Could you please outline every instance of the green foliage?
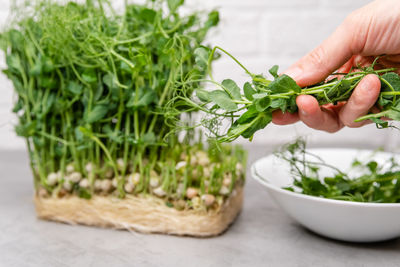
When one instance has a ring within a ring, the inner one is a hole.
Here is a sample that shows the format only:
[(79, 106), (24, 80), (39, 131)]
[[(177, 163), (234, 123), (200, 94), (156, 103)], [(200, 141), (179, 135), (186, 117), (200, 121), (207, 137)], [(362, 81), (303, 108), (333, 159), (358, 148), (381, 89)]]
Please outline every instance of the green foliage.
[[(286, 161), (290, 164), (292, 174), (295, 178), (292, 186), (284, 188), (294, 192), (299, 192), (303, 194), (331, 199), (361, 202), (388, 203), (400, 203), (400, 166), (397, 160), (392, 158), (383, 164), (379, 164), (373, 160), (364, 162), (354, 159), (352, 166), (353, 169), (348, 170), (348, 173), (352, 172), (355, 167), (358, 173), (356, 177), (351, 177), (334, 166), (329, 165), (317, 156), (312, 154), (306, 150), (306, 143), (303, 139), (299, 139), (294, 142), (284, 146), (275, 154), (280, 158)], [(333, 174), (327, 177), (321, 176), (320, 171), (323, 168), (331, 169)]]
[[(387, 69), (375, 70), (373, 65), (354, 72), (343, 74), (339, 80), (336, 74), (332, 74), (333, 78), (321, 83), (302, 88), (288, 75), (278, 75), (278, 65), (273, 66), (269, 71), (273, 78), (271, 81), (264, 76), (253, 74), (240, 63), (236, 58), (220, 47), (216, 47), (211, 50), (200, 48), (196, 51), (196, 64), (200, 70), (207, 69), (211, 80), (199, 80), (209, 82), (225, 91), (225, 94), (222, 90), (212, 91), (209, 95), (202, 89), (197, 95), (201, 103), (193, 102), (190, 98), (190, 94), (185, 95), (189, 110), (194, 107), (210, 114), (209, 118), (203, 119), (202, 123), (219, 142), (230, 142), (241, 136), (251, 140), (256, 132), (264, 128), (271, 122), (272, 114), (276, 110), (293, 113), (297, 111), (296, 97), (300, 95), (313, 95), (321, 105), (330, 103), (335, 104), (341, 101), (345, 101), (350, 97), (353, 90), (364, 77), (369, 74), (378, 74), (382, 85), (381, 93), (377, 102), (383, 110), (376, 114), (369, 114), (355, 120), (360, 121), (369, 119), (376, 123), (378, 128), (392, 127), (386, 120), (382, 120), (383, 116), (398, 121), (400, 120), (400, 76), (393, 72), (394, 69)], [(244, 83), (243, 90), (231, 79), (225, 79), (220, 83), (214, 80), (211, 71), (211, 64), (218, 49), (233, 59), (251, 78), (251, 82)], [(229, 119), (230, 127), (221, 131), (220, 126), (225, 117)], [(186, 82), (199, 82), (197, 78)]]

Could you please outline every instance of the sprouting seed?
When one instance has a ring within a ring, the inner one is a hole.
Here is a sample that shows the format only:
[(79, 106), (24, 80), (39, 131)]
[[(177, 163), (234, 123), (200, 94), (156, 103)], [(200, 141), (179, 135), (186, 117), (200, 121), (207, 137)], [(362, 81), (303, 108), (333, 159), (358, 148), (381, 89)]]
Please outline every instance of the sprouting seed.
[(219, 194), (224, 195), (228, 195), (230, 190), (229, 189), (227, 186), (223, 185), (220, 189)]
[(111, 180), (107, 179), (105, 179), (101, 181), (101, 189), (102, 191), (107, 193), (107, 192), (111, 191), (112, 188), (112, 184)]
[(190, 187), (188, 188), (187, 188), (186, 192), (186, 196), (187, 198), (192, 199), (198, 195), (198, 190), (196, 188)]
[(74, 172), (69, 175), (69, 180), (74, 183), (78, 183), (82, 178), (82, 174), (78, 172)]
[(130, 193), (132, 193), (134, 191), (135, 187), (135, 185), (131, 183), (126, 183), (124, 186), (124, 188), (125, 192)]
[(176, 170), (179, 170), (183, 168), (187, 165), (187, 162), (185, 161), (181, 161), (177, 163), (176, 166)]
[(83, 179), (79, 182), (79, 186), (82, 188), (86, 188), (85, 189), (89, 188), (90, 185), (88, 180), (89, 179), (85, 178)]
[(90, 162), (86, 164), (85, 169), (89, 174), (93, 172), (94, 168), (94, 166), (92, 162)]
[(118, 186), (118, 180), (115, 176), (112, 180), (112, 186), (115, 188), (119, 187)]
[(117, 162), (117, 166), (120, 171), (123, 171), (121, 170), (125, 169), (125, 162), (122, 158), (118, 158), (116, 162)]
[(151, 177), (150, 180), (150, 186), (153, 187), (153, 188), (158, 186), (160, 181), (159, 182), (159, 178), (157, 177)]
[(59, 179), (59, 175), (56, 173), (50, 173), (47, 178), (47, 183), (49, 186), (53, 186), (56, 185)]
[(75, 168), (73, 164), (71, 163), (72, 164), (68, 164), (66, 168), (67, 175), (68, 174), (70, 174), (74, 172), (75, 170)]
[(63, 188), (67, 191), (70, 192), (72, 190), (72, 186), (71, 182), (67, 179), (66, 179), (63, 184)]
[(154, 194), (160, 197), (164, 197), (166, 194), (166, 192), (161, 188), (163, 187), (159, 187), (153, 190), (153, 192)]
[(94, 183), (94, 189), (97, 191), (101, 191), (102, 189), (102, 180), (100, 180), (96, 179)]
[(208, 207), (214, 204), (215, 200), (215, 196), (210, 194), (205, 194), (201, 196), (201, 199), (205, 205), (206, 206)]

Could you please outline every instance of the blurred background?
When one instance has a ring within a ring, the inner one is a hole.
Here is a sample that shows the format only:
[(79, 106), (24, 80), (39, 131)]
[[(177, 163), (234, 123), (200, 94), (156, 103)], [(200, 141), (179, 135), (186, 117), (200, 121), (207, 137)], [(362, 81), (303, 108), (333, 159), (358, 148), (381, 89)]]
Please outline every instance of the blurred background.
[[(208, 39), (208, 44), (221, 46), (233, 54), (254, 73), (267, 73), (270, 66), (278, 64), (282, 72), (298, 59), (311, 50), (331, 34), (346, 16), (354, 10), (371, 2), (367, 0), (337, 0), (333, 1), (325, 0), (281, 0), (277, 1), (257, 0), (186, 0), (186, 8), (201, 10), (217, 8), (220, 12), (221, 22), (218, 29), (214, 30)], [(331, 134), (309, 129), (301, 123), (288, 126), (277, 126), (271, 125), (256, 135), (253, 141), (253, 145), (275, 147), (299, 136), (306, 136), (311, 146), (363, 147), (368, 148), (376, 148), (380, 147), (390, 150), (398, 150), (400, 143), (400, 131), (391, 129), (379, 130), (373, 124), (359, 129), (344, 129), (337, 133)], [(13, 130), (15, 118), (11, 112), (13, 97), (12, 84), (0, 73), (0, 150), (20, 150), (25, 148), (23, 139), (17, 137)], [(242, 70), (235, 65), (233, 61), (226, 57), (222, 57), (214, 66), (214, 76), (219, 80), (231, 78), (243, 85), (247, 78)], [(10, 0), (0, 0), (0, 27), (6, 26)], [(4, 68), (4, 55), (0, 53), (0, 68)], [(121, 5), (123, 1), (113, 1), (117, 5)], [(248, 143), (244, 140), (237, 140), (241, 143)]]

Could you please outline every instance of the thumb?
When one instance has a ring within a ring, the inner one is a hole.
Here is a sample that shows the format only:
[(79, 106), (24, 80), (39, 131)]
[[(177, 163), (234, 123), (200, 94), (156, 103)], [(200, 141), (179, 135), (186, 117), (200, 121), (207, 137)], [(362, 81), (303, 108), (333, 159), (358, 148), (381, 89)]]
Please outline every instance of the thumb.
[(284, 73), (291, 77), (302, 87), (308, 86), (322, 81), (330, 74), (341, 66), (351, 58), (354, 51), (353, 46), (353, 33), (352, 31), (353, 27), (350, 27), (346, 21), (341, 24), (331, 36), (327, 38), (324, 42), (293, 65), (286, 71)]

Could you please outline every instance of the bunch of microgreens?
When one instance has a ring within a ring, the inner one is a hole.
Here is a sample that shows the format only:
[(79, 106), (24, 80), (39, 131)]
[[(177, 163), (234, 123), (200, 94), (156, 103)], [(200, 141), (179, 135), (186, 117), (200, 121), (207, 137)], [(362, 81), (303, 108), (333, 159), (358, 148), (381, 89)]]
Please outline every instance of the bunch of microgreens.
[[(224, 146), (218, 151), (205, 148), (198, 132), (189, 129), (183, 132), (177, 130), (178, 126), (169, 118), (174, 117), (177, 122), (184, 112), (189, 119), (184, 122), (190, 125), (191, 112), (177, 104), (173, 105), (169, 100), (180, 95), (180, 82), (191, 77), (204, 78), (206, 72), (196, 67), (194, 54), (210, 29), (218, 24), (219, 16), (217, 10), (204, 15), (198, 12), (182, 16), (177, 12), (184, 0), (152, 0), (143, 5), (125, 3), (123, 14), (118, 14), (107, 0), (88, 0), (82, 4), (72, 1), (60, 4), (47, 0), (41, 0), (15, 7), (12, 12), (15, 18), (9, 29), (0, 35), (0, 46), (6, 55), (7, 69), (3, 71), (13, 83), (18, 98), (13, 111), (18, 115), (19, 123), (16, 127), (16, 133), (26, 138), (37, 188), (44, 188), (47, 193), (75, 193), (84, 198), (90, 198), (96, 191), (105, 194), (114, 192), (121, 197), (128, 193), (153, 193), (161, 197), (185, 200), (187, 188), (196, 187), (197, 195), (206, 194), (219, 195), (225, 174), (232, 173), (230, 183), (225, 186), (224, 194), (228, 196), (237, 181), (242, 179), (242, 172), (236, 172), (246, 158), (242, 149)], [(192, 90), (200, 84), (193, 83), (187, 90)], [(177, 137), (184, 135), (183, 141)]]
[[(361, 202), (390, 203), (396, 203), (400, 202), (400, 166), (398, 162), (394, 157), (382, 164), (378, 164), (374, 159), (363, 163), (355, 158), (352, 164), (352, 168), (346, 173), (327, 163), (317, 156), (307, 151), (305, 139), (299, 139), (294, 142), (284, 146), (274, 155), (286, 161), (290, 164), (291, 172), (294, 177), (293, 186), (285, 187), (285, 189), (303, 194), (332, 199)], [(327, 177), (322, 176), (320, 172), (323, 169), (329, 169), (334, 173)], [(349, 177), (352, 172), (358, 172), (357, 176), (353, 175)]]
[[(400, 76), (392, 71), (396, 69), (388, 69), (374, 70), (378, 57), (371, 66), (358, 69), (348, 73), (333, 73), (331, 78), (324, 82), (303, 88), (297, 85), (295, 81), (287, 75), (278, 75), (278, 66), (273, 66), (269, 71), (274, 80), (269, 80), (263, 75), (256, 75), (251, 72), (232, 55), (220, 47), (213, 48), (201, 47), (196, 50), (196, 61), (198, 68), (207, 71), (210, 79), (189, 79), (183, 82), (187, 85), (192, 83), (205, 82), (212, 83), (216, 87), (211, 92), (198, 87), (194, 97), (189, 91), (183, 96), (179, 96), (180, 101), (184, 101), (191, 107), (205, 112), (209, 116), (204, 116), (202, 123), (210, 132), (212, 136), (219, 142), (230, 142), (241, 136), (251, 140), (255, 132), (266, 127), (272, 120), (273, 111), (279, 110), (292, 113), (297, 110), (295, 98), (300, 95), (313, 95), (321, 105), (330, 103), (336, 104), (349, 98), (353, 90), (364, 77), (369, 74), (378, 74), (382, 85), (377, 105), (381, 108), (381, 112), (360, 117), (356, 121), (371, 119), (380, 128), (386, 128), (391, 126), (382, 117), (389, 118), (395, 120), (400, 120)], [(242, 90), (231, 78), (219, 82), (214, 79), (211, 72), (211, 65), (215, 58), (217, 49), (230, 57), (250, 76), (251, 81), (244, 84)], [(229, 119), (229, 126), (227, 130), (221, 125), (225, 118)]]

